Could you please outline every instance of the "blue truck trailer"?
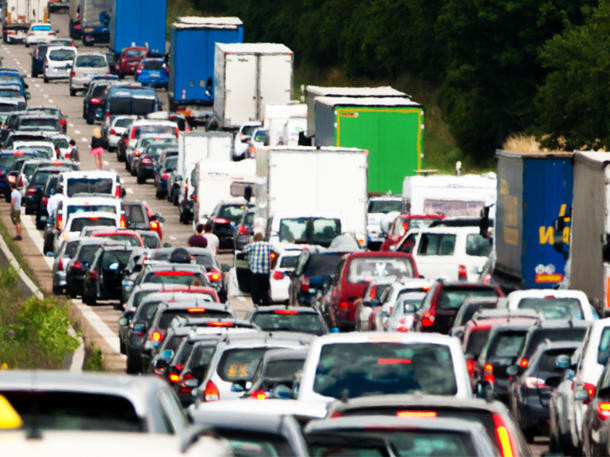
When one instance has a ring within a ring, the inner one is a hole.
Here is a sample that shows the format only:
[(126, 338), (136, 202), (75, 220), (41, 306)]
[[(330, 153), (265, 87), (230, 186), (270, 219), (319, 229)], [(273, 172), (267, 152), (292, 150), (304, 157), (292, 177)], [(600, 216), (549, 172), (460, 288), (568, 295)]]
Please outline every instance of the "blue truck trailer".
[(492, 277), (506, 292), (521, 288), (554, 288), (564, 280), (570, 242), (570, 219), (572, 206), (574, 174), (574, 153), (534, 153), (528, 154), (514, 153), (498, 150), (496, 154), (497, 158), (498, 183), (495, 234), (495, 264)]
[(127, 46), (147, 46), (151, 56), (164, 56), (166, 52), (166, 22), (167, 0), (113, 0), (110, 6), (111, 10), (110, 15), (110, 49), (117, 55)]
[(170, 71), (168, 93), (170, 110), (183, 113), (193, 123), (205, 123), (212, 114), (212, 108), (214, 97), (214, 70), (215, 48), (216, 43), (242, 43), (244, 38), (243, 22), (236, 17), (180, 17), (172, 24), (170, 32)]

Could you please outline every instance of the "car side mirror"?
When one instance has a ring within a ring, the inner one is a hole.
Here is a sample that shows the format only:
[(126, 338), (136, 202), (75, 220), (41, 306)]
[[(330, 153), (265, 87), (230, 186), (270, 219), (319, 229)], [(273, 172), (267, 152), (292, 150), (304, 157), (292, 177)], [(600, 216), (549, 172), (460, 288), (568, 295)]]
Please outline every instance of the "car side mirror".
[(159, 213), (155, 213), (151, 218), (152, 219), (162, 223), (166, 221), (165, 220)]
[(141, 321), (139, 322), (134, 322), (132, 328), (133, 332), (136, 333), (143, 333), (147, 331), (146, 323)]
[(26, 91), (25, 96), (26, 100), (28, 100), (32, 97), (31, 96), (30, 92)]
[(227, 264), (221, 264), (221, 271), (226, 273), (230, 271), (230, 266)]

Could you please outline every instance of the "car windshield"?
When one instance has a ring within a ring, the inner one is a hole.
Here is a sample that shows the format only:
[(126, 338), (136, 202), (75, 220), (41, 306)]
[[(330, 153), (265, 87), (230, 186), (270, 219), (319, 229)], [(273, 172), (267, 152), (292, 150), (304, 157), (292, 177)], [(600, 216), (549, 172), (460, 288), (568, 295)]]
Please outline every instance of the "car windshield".
[(108, 67), (107, 63), (106, 58), (102, 56), (92, 55), (80, 55), (76, 57), (75, 64), (76, 67), (84, 67), (99, 68)]
[(323, 325), (318, 315), (313, 313), (306, 313), (287, 309), (285, 310), (277, 310), (270, 312), (260, 312), (256, 313), (253, 319), (254, 323), (264, 331), (292, 331), (320, 335), (324, 333)]
[(116, 227), (116, 219), (102, 217), (92, 216), (88, 217), (80, 217), (73, 219), (69, 229), (67, 230), (70, 232), (79, 232), (85, 227), (109, 226)]
[(68, 217), (72, 214), (82, 212), (108, 212), (116, 214), (117, 210), (116, 206), (114, 205), (93, 204), (89, 205), (86, 204), (78, 205), (71, 204), (67, 206), (66, 213), (66, 217)]
[(488, 351), (488, 358), (492, 357), (507, 358), (513, 358), (517, 357), (521, 350), (526, 336), (526, 330), (519, 330), (517, 331), (509, 331), (501, 332), (494, 338)]
[(391, 212), (397, 212), (401, 211), (402, 207), (402, 200), (370, 200), (368, 207), (368, 213), (381, 213), (385, 214)]
[(49, 54), (48, 58), (53, 61), (69, 61), (73, 60), (76, 54), (76, 52), (72, 50), (53, 50), (49, 52)]
[(537, 311), (543, 315), (544, 319), (564, 319), (583, 320), (583, 315), (579, 299), (572, 298), (522, 298), (518, 304), (518, 308), (525, 309), (532, 309)]
[(0, 83), (4, 84), (7, 83), (15, 83), (20, 85), (21, 87), (21, 80), (19, 76), (10, 74), (0, 74)]
[(349, 264), (349, 268), (347, 277), (347, 281), (351, 283), (368, 282), (375, 278), (388, 277), (413, 277), (413, 271), (411, 263), (408, 258), (400, 257), (356, 257), (351, 260)]
[(89, 193), (108, 194), (112, 195), (113, 187), (113, 179), (109, 178), (67, 178), (67, 196), (70, 197), (79, 193)]
[(222, 356), (217, 369), (218, 373), (223, 380), (228, 382), (245, 381), (250, 381), (254, 374), (265, 352), (272, 348), (264, 347), (253, 347), (249, 348), (230, 349), (223, 352)]
[(457, 391), (452, 359), (448, 347), (443, 345), (416, 343), (409, 344), (379, 341), (373, 342), (325, 344), (322, 348), (315, 376), (313, 391), (324, 396), (339, 398), (347, 390), (349, 398), (381, 394), (399, 394), (419, 391), (424, 394), (445, 395), (454, 395)]
[(8, 98), (21, 97), (22, 97), (21, 90), (17, 88), (0, 87), (0, 97)]
[(145, 60), (142, 65), (144, 69), (154, 70), (163, 69), (165, 65), (164, 61), (162, 60)]

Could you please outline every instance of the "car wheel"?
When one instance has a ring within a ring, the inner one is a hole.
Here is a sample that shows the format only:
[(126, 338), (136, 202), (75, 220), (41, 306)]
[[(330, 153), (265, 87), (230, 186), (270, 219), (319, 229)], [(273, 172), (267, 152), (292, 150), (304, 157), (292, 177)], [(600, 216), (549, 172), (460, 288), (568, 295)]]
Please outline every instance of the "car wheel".
[(71, 88), (70, 89), (70, 96), (75, 96), (76, 94), (76, 90), (75, 90)]
[(54, 285), (52, 291), (54, 295), (61, 295), (62, 293), (62, 288)]
[(132, 357), (134, 356), (130, 357), (130, 354), (128, 350), (126, 350), (127, 355), (126, 372), (128, 374), (138, 374), (141, 368), (137, 362), (136, 364)]
[(44, 83), (49, 83), (49, 80), (47, 76), (45, 75), (43, 78)]
[(25, 47), (28, 48), (29, 48), (30, 45), (27, 43), (25, 43)]
[(158, 199), (162, 199), (164, 197), (164, 193), (161, 191), (157, 189), (155, 193), (156, 198)]
[(146, 180), (142, 175), (138, 173), (137, 176), (137, 183), (140, 184), (144, 184)]
[(88, 116), (87, 115), (86, 122), (88, 125), (92, 125), (94, 123), (92, 118)]

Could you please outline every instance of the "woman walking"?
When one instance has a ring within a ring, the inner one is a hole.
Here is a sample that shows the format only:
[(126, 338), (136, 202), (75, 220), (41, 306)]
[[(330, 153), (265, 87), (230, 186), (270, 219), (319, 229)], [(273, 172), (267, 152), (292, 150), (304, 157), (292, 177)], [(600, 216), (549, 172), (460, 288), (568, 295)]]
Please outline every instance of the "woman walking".
[(96, 162), (97, 169), (101, 170), (102, 168), (103, 141), (102, 140), (101, 130), (99, 127), (95, 127), (92, 132), (91, 149), (91, 153), (94, 157)]

